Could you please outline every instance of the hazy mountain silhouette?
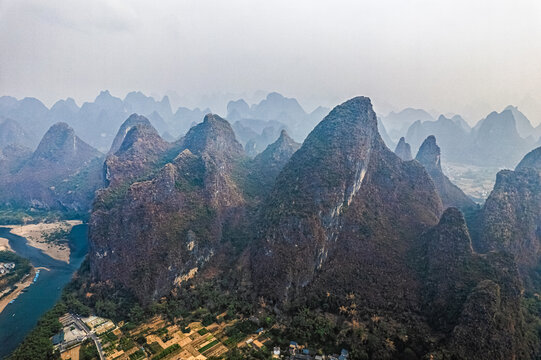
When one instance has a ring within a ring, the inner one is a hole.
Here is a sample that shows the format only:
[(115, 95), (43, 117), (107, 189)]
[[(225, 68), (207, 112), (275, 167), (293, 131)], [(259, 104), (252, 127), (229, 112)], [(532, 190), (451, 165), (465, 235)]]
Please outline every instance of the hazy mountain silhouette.
[(102, 154), (75, 135), (75, 131), (65, 123), (57, 123), (52, 126), (43, 137), (35, 151), (31, 154), (26, 150), (7, 147), (3, 152), (8, 161), (11, 171), (0, 176), (0, 202), (4, 207), (19, 209), (36, 208), (46, 210), (57, 210), (81, 212), (87, 211), (94, 198), (94, 191), (101, 187)]
[(29, 130), (28, 130), (15, 121), (9, 118), (5, 119), (0, 118), (0, 149), (1, 149), (9, 145), (17, 144), (29, 147), (33, 147), (37, 144), (36, 136)]
[(467, 209), (475, 206), (475, 204), (469, 197), (464, 194), (462, 190), (452, 183), (449, 179), (443, 172), (441, 166), (441, 152), (440, 148), (436, 143), (436, 139), (433, 135), (429, 135), (425, 140), (420, 147), (415, 159), (423, 165), (434, 182), (434, 183), (442, 201), (444, 208), (455, 207), (463, 209)]
[(393, 111), (386, 116), (382, 117), (382, 121), (390, 136), (393, 141), (397, 141), (400, 137), (404, 135), (409, 127), (416, 121), (434, 121), (433, 117), (427, 112), (422, 109), (407, 108), (397, 113)]
[(408, 161), (413, 159), (410, 144), (406, 143), (404, 137), (401, 137), (398, 143), (394, 152), (398, 156), (404, 161)]
[(267, 97), (260, 102), (249, 106), (243, 99), (229, 102), (227, 106), (227, 119), (235, 124), (235, 131), (239, 132), (239, 139), (244, 145), (251, 144), (248, 148), (250, 154), (254, 154), (262, 151), (275, 139), (282, 129), (287, 129), (292, 138), (298, 141), (303, 141), (306, 136), (313, 128), (329, 111), (327, 108), (321, 107), (316, 108), (312, 113), (306, 113), (295, 98), (287, 98), (275, 92), (267, 94)]
[(429, 136), (433, 135), (438, 139), (443, 155), (447, 160), (455, 162), (465, 162), (471, 145), (471, 137), (469, 132), (465, 129), (460, 120), (462, 118), (449, 119), (441, 114), (436, 121), (416, 121), (409, 127), (405, 137), (407, 141), (413, 149), (418, 149), (423, 141)]
[(516, 121), (511, 110), (505, 110), (500, 113), (493, 112), (484, 119), (472, 130), (472, 146), (469, 153), (469, 159), (474, 164), (483, 166), (484, 165), (514, 167), (527, 152), (531, 150), (534, 145), (532, 140), (524, 139), (520, 136), (517, 130)]
[(18, 100), (12, 97), (4, 96), (0, 98), (0, 118), (8, 118), (14, 120), (27, 132), (34, 134), (34, 141), (22, 143), (35, 148), (39, 139), (52, 124), (59, 122), (65, 122), (75, 129), (82, 139), (103, 152), (107, 151), (111, 145), (117, 130), (128, 116), (133, 113), (138, 113), (147, 117), (160, 133), (170, 133), (175, 139), (185, 134), (192, 124), (201, 122), (205, 114), (210, 113), (209, 109), (202, 110), (196, 109), (179, 108), (173, 113), (168, 97), (166, 95), (160, 102), (139, 92), (129, 92), (123, 100), (110, 94), (110, 91), (102, 91), (93, 102), (86, 102), (79, 108), (73, 99), (59, 100), (49, 110), (38, 99), (28, 98)]

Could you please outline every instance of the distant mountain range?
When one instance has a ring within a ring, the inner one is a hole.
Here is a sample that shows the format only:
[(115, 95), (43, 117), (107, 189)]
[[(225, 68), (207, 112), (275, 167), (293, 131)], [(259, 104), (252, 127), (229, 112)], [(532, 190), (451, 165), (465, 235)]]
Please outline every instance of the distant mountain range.
[(407, 109), (398, 113), (392, 113), (382, 118), (382, 122), (391, 135), (386, 142), (403, 136), (413, 149), (418, 149), (425, 138), (433, 134), (441, 145), (443, 160), (463, 164), (470, 164), (479, 166), (514, 167), (522, 157), (540, 143), (541, 131), (541, 126), (534, 128), (528, 119), (515, 106), (509, 106), (499, 113), (493, 112), (478, 122), (472, 129), (462, 117), (455, 115), (450, 118), (440, 115), (437, 119), (433, 119), (426, 111), (415, 109)]
[(35, 135), (31, 131), (24, 128), (20, 124), (13, 120), (8, 118), (4, 119), (0, 118), (0, 149), (4, 148), (10, 145), (20, 145), (30, 147), (34, 145)]
[(239, 138), (239, 141), (244, 144), (249, 155), (254, 155), (262, 151), (271, 143), (276, 139), (282, 129), (286, 129), (293, 139), (297, 141), (302, 142), (307, 135), (314, 127), (330, 110), (323, 107), (319, 107), (310, 113), (305, 112), (296, 99), (292, 98), (287, 98), (277, 93), (273, 92), (268, 94), (260, 103), (249, 106), (243, 99), (229, 102), (227, 106), (227, 114), (226, 118), (233, 124), (233, 127)]
[[(8, 96), (0, 97), (0, 148), (13, 144), (35, 148), (43, 135), (49, 127), (58, 122), (64, 122), (71, 126), (83, 140), (103, 153), (108, 153), (119, 126), (133, 113), (145, 116), (164, 139), (171, 142), (179, 139), (193, 126), (201, 122), (210, 109), (189, 109), (182, 107), (173, 112), (167, 95), (159, 101), (140, 92), (129, 92), (124, 99), (112, 96), (108, 91), (102, 91), (93, 102), (85, 102), (80, 108), (72, 98), (58, 101), (49, 109), (38, 100), (33, 98), (16, 99)], [(428, 136), (433, 135), (437, 137), (444, 161), (481, 166), (512, 167), (529, 151), (541, 144), (541, 126), (534, 127), (528, 119), (515, 106), (509, 106), (500, 113), (493, 112), (471, 128), (465, 120), (456, 114), (449, 118), (442, 115), (435, 119), (426, 110), (409, 108), (378, 118), (378, 128), (385, 144), (394, 150), (400, 137), (404, 137), (414, 153)], [(258, 103), (250, 105), (242, 99), (228, 102), (226, 118), (231, 123), (237, 137), (249, 156), (253, 157), (262, 151), (279, 136), (284, 128), (295, 141), (302, 142), (315, 125), (330, 111), (322, 106), (307, 114), (295, 98), (287, 98), (273, 91)]]
[[(159, 101), (140, 92), (129, 92), (124, 99), (112, 96), (108, 91), (102, 91), (93, 102), (86, 102), (80, 108), (72, 98), (58, 101), (49, 109), (36, 98), (27, 98), (20, 100), (7, 96), (0, 97), (0, 148), (12, 143), (22, 144), (32, 148), (37, 146), (40, 138), (50, 126), (58, 122), (66, 122), (88, 143), (105, 153), (109, 150), (117, 129), (129, 115), (135, 113), (145, 116), (162, 136), (170, 141), (176, 140), (187, 132), (194, 125), (201, 122), (206, 114), (211, 113), (210, 109), (189, 109), (182, 106), (173, 112), (167, 95)], [(254, 156), (277, 138), (281, 130), (285, 129), (298, 141), (302, 141), (313, 127), (328, 113), (329, 109), (319, 107), (311, 113), (305, 112), (296, 99), (284, 97), (277, 93), (271, 93), (259, 103), (250, 106), (243, 100), (231, 101), (227, 107), (228, 113), (226, 117), (230, 120), (242, 144), (247, 147), (248, 153)]]
[(25, 143), (32, 147), (36, 146), (40, 138), (50, 126), (58, 122), (64, 122), (71, 126), (84, 140), (104, 153), (108, 151), (118, 128), (131, 113), (138, 113), (148, 117), (160, 134), (168, 134), (175, 139), (181, 136), (194, 124), (202, 121), (205, 114), (210, 113), (209, 109), (189, 109), (180, 107), (173, 113), (168, 97), (164, 97), (160, 102), (139, 92), (130, 92), (123, 100), (113, 96), (107, 91), (102, 91), (93, 102), (86, 102), (79, 108), (72, 98), (58, 101), (49, 109), (38, 100), (33, 98), (27, 98), (20, 100), (6, 96), (0, 97), (0, 119), (9, 119), (30, 133), (25, 138)]
[[(4, 187), (0, 193), (0, 207), (29, 206), (39, 209), (68, 209), (85, 212), (90, 208), (94, 191), (113, 182), (127, 180), (116, 178), (121, 174), (135, 179), (140, 171), (157, 166), (166, 154), (178, 148), (183, 141), (183, 135), (191, 128), (202, 121), (208, 110), (180, 108), (174, 113), (166, 96), (159, 102), (139, 92), (131, 92), (122, 100), (103, 90), (94, 101), (78, 107), (73, 99), (61, 100), (48, 109), (37, 99), (27, 98), (20, 100), (5, 96), (0, 98), (0, 178)], [(500, 113), (493, 112), (471, 129), (458, 114), (448, 118), (442, 115), (435, 121), (425, 110), (409, 109), (377, 119), (377, 128), (383, 142), (404, 160), (409, 160), (424, 140), (433, 135), (437, 139), (443, 161), (482, 166), (514, 167), (536, 144), (536, 129), (516, 107), (510, 106)], [(229, 121), (237, 139), (247, 156), (254, 158), (279, 138), (292, 144), (303, 141), (307, 134), (330, 110), (321, 107), (310, 113), (305, 112), (296, 100), (272, 92), (259, 103), (249, 105), (243, 100), (231, 101), (227, 108)], [(462, 207), (471, 205), (460, 189), (451, 184), (438, 166), (432, 168), (418, 159), (426, 167), (436, 184), (445, 205)], [(62, 161), (53, 166), (45, 165), (51, 160), (62, 152), (69, 149), (50, 145), (54, 142), (63, 143), (74, 139), (78, 152), (74, 157), (77, 161), (73, 164), (67, 164)], [(387, 129), (397, 135), (397, 127), (406, 132), (396, 146)], [(118, 169), (110, 172), (102, 171), (103, 154), (107, 154), (106, 169)], [(152, 156), (144, 146), (147, 143), (156, 149)], [(138, 142), (128, 147), (125, 142), (126, 137)], [(75, 189), (85, 196), (75, 199), (73, 194)], [(41, 158), (45, 148), (49, 148), (47, 156)], [(142, 161), (137, 153), (148, 156)], [(31, 184), (28, 176), (36, 179)]]

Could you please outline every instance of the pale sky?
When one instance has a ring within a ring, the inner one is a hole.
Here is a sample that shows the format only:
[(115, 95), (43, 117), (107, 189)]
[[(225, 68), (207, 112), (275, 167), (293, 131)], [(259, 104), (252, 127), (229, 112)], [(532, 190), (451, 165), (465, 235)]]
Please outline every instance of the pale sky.
[(94, 99), (101, 89), (109, 89), (113, 95), (121, 97), (132, 90), (161, 95), (174, 90), (191, 106), (208, 94), (250, 94), (258, 90), (275, 91), (298, 99), (308, 111), (318, 104), (331, 106), (347, 98), (359, 95), (370, 96), (380, 112), (407, 107), (423, 108), (438, 113), (461, 113), (472, 123), (492, 110), (500, 111), (508, 104), (518, 105), (535, 124), (541, 121), (541, 1), (535, 0), (448, 0), (326, 1), (307, 0), (267, 1), (245, 0), (136, 1), (122, 0), (0, 0), (0, 95), (37, 97), (49, 106), (60, 98), (73, 97), (79, 103)]

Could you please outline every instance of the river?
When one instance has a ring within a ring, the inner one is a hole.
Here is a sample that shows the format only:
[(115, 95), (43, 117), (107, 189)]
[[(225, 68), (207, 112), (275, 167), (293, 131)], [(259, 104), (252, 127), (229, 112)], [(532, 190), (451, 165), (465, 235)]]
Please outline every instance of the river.
[(0, 227), (0, 237), (8, 238), (10, 247), (19, 255), (30, 260), (34, 267), (46, 267), (50, 271), (42, 270), (37, 281), (28, 287), (26, 292), (21, 293), (13, 303), (8, 305), (0, 315), (0, 360), (12, 352), (36, 324), (39, 318), (57, 302), (61, 294), (63, 288), (70, 280), (75, 271), (79, 268), (88, 250), (88, 230), (86, 224), (74, 226), (69, 236), (71, 249), (70, 264), (51, 258), (40, 250), (29, 246), (25, 238), (10, 233), (8, 228)]

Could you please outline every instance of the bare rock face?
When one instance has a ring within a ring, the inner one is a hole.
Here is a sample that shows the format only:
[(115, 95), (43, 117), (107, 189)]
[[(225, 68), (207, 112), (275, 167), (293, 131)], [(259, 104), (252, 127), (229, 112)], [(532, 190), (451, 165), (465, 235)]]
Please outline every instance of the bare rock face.
[(409, 161), (413, 159), (410, 144), (406, 143), (405, 138), (401, 137), (397, 146), (395, 150), (395, 154), (400, 157), (403, 161)]
[(473, 207), (476, 204), (462, 192), (462, 190), (452, 183), (447, 176), (443, 174), (441, 167), (441, 158), (440, 149), (436, 142), (435, 136), (431, 136), (427, 137), (419, 149), (416, 159), (418, 161), (425, 167), (435, 184), (443, 203), (444, 208), (450, 207), (452, 206), (464, 209)]
[(414, 162), (403, 162), (386, 147), (378, 134), (376, 117), (368, 98), (356, 97), (335, 108), (309, 135), (299, 150), (294, 153), (277, 178), (273, 191), (262, 211), (262, 228), (253, 253), (253, 278), (259, 293), (277, 303), (289, 302), (309, 292), (334, 291), (343, 292), (354, 291), (371, 306), (384, 306), (388, 299), (396, 298), (401, 305), (414, 300), (417, 283), (405, 263), (405, 257), (411, 242), (427, 227), (437, 223), (441, 210), (441, 202), (429, 177), (421, 166)]
[[(127, 181), (127, 185), (109, 186), (101, 195), (95, 205), (90, 221), (90, 261), (95, 280), (105, 282), (110, 280), (129, 289), (144, 303), (168, 293), (175, 286), (192, 277), (223, 248), (222, 235), (224, 226), (233, 226), (242, 213), (244, 200), (233, 176), (235, 165), (244, 156), (242, 147), (236, 140), (229, 123), (216, 115), (208, 114), (202, 123), (192, 128), (184, 138), (181, 151), (176, 157), (158, 170), (150, 170), (146, 180), (131, 182), (133, 178)], [(127, 135), (116, 155), (128, 154), (135, 144), (145, 145), (145, 141), (139, 141), (144, 135), (131, 139), (130, 134), (142, 126), (137, 124)], [(143, 146), (132, 154), (133, 161), (153, 152), (155, 148)]]

